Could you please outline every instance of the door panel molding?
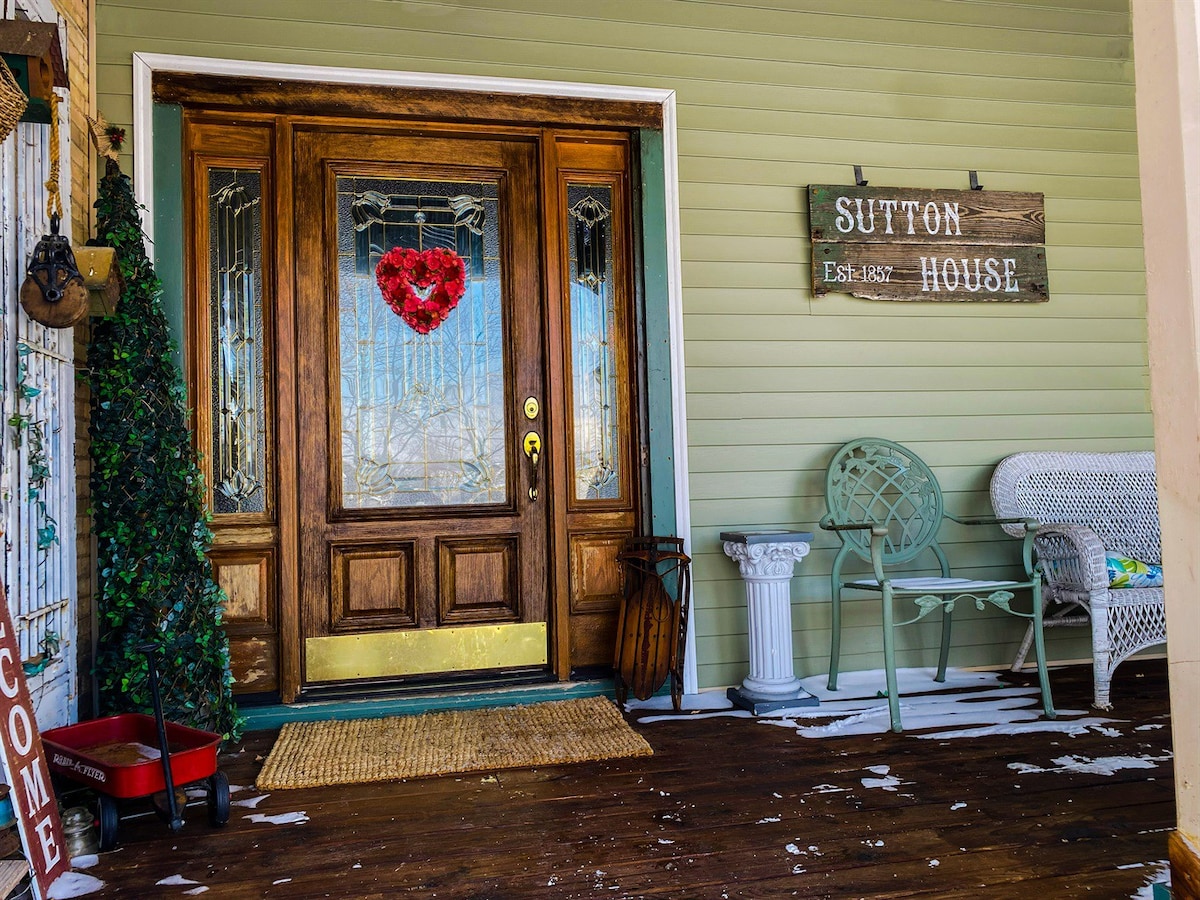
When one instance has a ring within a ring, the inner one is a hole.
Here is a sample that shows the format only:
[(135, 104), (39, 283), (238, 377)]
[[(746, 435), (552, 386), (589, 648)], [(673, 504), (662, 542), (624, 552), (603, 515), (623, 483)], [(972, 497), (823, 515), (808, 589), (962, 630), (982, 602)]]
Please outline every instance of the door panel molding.
[(459, 625), (520, 620), (521, 612), (521, 598), (519, 571), (519, 536), (515, 534), (438, 540), (438, 625)]
[(414, 589), (415, 543), (411, 541), (386, 543), (368, 543), (356, 542), (350, 546), (330, 545), (331, 594), (330, 599), (330, 632), (412, 627), (416, 626), (416, 606)]

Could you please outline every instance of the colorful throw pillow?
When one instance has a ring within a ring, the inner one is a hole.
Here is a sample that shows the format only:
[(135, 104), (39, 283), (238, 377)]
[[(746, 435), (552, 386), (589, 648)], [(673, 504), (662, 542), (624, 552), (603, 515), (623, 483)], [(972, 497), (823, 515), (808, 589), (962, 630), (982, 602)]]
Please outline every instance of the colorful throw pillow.
[(1126, 557), (1114, 552), (1106, 552), (1106, 566), (1111, 588), (1151, 588), (1163, 586), (1163, 573), (1161, 565), (1151, 564)]

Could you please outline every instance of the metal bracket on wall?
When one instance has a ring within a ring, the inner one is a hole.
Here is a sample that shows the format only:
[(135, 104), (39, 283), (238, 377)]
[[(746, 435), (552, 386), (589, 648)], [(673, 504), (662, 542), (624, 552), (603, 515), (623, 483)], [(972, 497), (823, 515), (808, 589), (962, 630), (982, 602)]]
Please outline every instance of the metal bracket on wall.
[(969, 170), (969, 179), (970, 189), (976, 191), (983, 190), (983, 186), (979, 183), (977, 172), (976, 170)]
[(863, 176), (862, 165), (853, 165), (855, 183), (859, 186), (865, 186), (869, 183)]

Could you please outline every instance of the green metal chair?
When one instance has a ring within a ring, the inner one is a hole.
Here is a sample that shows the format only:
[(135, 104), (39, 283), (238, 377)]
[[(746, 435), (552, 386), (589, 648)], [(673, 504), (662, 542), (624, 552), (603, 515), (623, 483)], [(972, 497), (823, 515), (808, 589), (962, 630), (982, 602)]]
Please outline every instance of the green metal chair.
[[(971, 601), (981, 611), (988, 602), (1009, 614), (1031, 620), (1043, 708), (1048, 718), (1055, 718), (1046, 666), (1042, 622), (1041, 578), (1033, 563), (1034, 538), (1039, 526), (1034, 518), (958, 517), (945, 513), (942, 492), (930, 468), (913, 453), (895, 442), (874, 438), (861, 438), (847, 443), (836, 452), (829, 465), (825, 483), (827, 510), (820, 527), (837, 533), (842, 543), (832, 566), (832, 636), (828, 689), (836, 691), (841, 639), (841, 603), (843, 590), (866, 592), (881, 596), (885, 671), (891, 727), (894, 732), (902, 731), (895, 663), (894, 629), (917, 622), (939, 607), (942, 613), (942, 634), (936, 682), (944, 682), (950, 643), (952, 614), (958, 601)], [(1023, 526), (1023, 574), (1015, 580), (983, 581), (952, 577), (948, 558), (937, 540), (944, 518), (967, 526), (1008, 524)], [(936, 559), (941, 575), (932, 577), (897, 577), (888, 571), (928, 553)], [(870, 563), (874, 577), (842, 579), (843, 566), (851, 554)], [(1031, 613), (1021, 612), (1010, 607), (1015, 591), (1031, 592)], [(895, 606), (911, 600), (915, 615), (897, 623)]]

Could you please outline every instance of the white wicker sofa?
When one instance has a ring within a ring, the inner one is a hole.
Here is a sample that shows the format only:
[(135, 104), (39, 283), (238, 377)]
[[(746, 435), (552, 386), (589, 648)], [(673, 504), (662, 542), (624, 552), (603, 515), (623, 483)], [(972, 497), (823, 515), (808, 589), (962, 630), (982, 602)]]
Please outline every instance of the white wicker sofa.
[[(1110, 589), (1105, 558), (1106, 549), (1147, 563), (1162, 564), (1154, 456), (1150, 451), (1105, 453), (1073, 452), (1023, 452), (1000, 461), (991, 478), (991, 501), (997, 517), (1029, 517), (1040, 523), (1036, 546), (1046, 586), (1043, 595), (1048, 604), (1056, 601), (1067, 606), (1045, 619), (1045, 626), (1090, 624), (1092, 632), (1095, 707), (1110, 709), (1110, 682), (1117, 665), (1139, 650), (1166, 642), (1164, 598), (1162, 587)], [(1014, 672), (1022, 667), (1032, 636), (1028, 634), (1013, 666)], [(1003, 526), (1012, 535), (1020, 526)]]

